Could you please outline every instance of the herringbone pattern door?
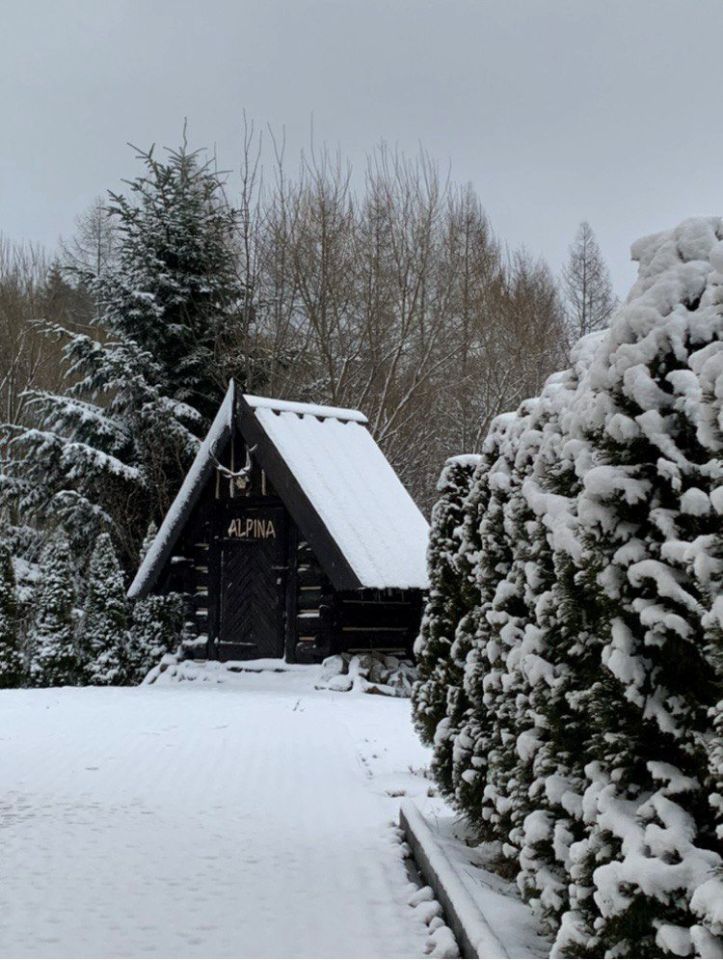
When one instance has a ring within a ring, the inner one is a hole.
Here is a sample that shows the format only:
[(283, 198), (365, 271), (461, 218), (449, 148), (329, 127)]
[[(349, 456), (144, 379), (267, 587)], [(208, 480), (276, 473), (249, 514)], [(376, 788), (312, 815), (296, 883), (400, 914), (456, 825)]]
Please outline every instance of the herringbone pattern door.
[(275, 564), (276, 544), (265, 541), (242, 542), (226, 541), (223, 546), (222, 561), (222, 582), (220, 640), (225, 658), (283, 657), (283, 609), (282, 578)]

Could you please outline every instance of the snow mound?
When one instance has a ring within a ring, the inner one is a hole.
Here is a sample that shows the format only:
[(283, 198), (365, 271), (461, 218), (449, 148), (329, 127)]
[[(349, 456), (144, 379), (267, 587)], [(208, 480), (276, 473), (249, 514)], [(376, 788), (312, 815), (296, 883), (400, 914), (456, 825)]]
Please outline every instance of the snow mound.
[(343, 692), (368, 693), (396, 697), (410, 697), (413, 683), (417, 675), (415, 667), (408, 661), (396, 657), (377, 654), (356, 655), (342, 654), (329, 657), (323, 662), (321, 677), (316, 685), (317, 689), (328, 689)]

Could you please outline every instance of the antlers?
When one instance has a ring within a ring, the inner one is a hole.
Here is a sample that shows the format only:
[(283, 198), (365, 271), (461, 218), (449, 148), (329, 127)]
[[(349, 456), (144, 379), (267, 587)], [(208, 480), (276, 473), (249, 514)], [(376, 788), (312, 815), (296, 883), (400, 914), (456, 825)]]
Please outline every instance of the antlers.
[(246, 447), (246, 462), (244, 467), (238, 471), (233, 471), (224, 465), (218, 460), (215, 449), (216, 441), (210, 446), (210, 453), (218, 471), (230, 479), (238, 479), (245, 478), (249, 475), (251, 468), (251, 455), (257, 447), (256, 443), (253, 447)]

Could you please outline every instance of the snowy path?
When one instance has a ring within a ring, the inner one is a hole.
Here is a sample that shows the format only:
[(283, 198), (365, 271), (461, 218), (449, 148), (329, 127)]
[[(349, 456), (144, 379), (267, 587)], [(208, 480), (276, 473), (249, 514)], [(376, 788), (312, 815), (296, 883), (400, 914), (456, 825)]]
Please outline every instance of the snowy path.
[(156, 956), (202, 957), (420, 957), (428, 930), (406, 901), (408, 879), (390, 827), (399, 805), (389, 784), (423, 791), (425, 782), (406, 766), (427, 761), (409, 723), (409, 702), (315, 691), (309, 671), (281, 674), (244, 674), (225, 686), (185, 684), (128, 689), (5, 691), (0, 695), (0, 955), (21, 957)]

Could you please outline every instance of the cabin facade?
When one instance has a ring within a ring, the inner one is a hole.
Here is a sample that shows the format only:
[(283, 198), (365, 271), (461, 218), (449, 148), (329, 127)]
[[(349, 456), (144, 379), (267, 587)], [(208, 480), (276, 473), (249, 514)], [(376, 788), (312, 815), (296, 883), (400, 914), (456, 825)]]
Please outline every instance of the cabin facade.
[(420, 624), (423, 591), (427, 588), (426, 559), (427, 523), (366, 428), (366, 418), (357, 411), (281, 401), (240, 394), (232, 383), (210, 430), (129, 591), (131, 599), (175, 590), (188, 596), (190, 622), (197, 638), (190, 647), (198, 658), (228, 660), (283, 658), (290, 662), (318, 662), (333, 653), (372, 651), (409, 653)]

